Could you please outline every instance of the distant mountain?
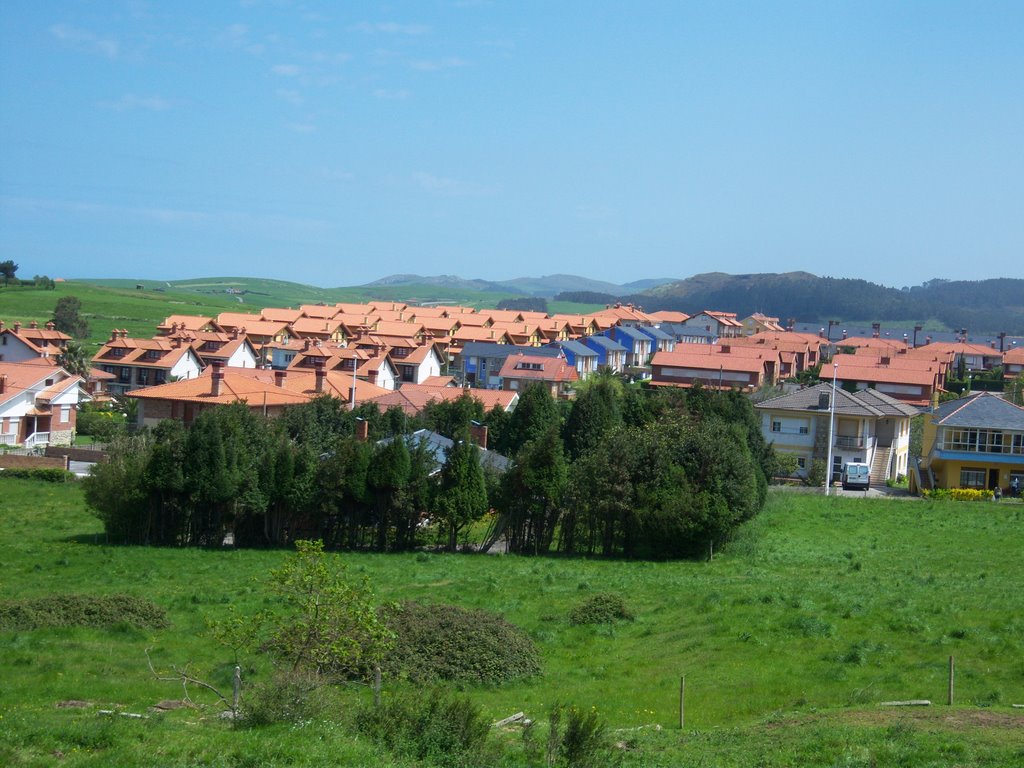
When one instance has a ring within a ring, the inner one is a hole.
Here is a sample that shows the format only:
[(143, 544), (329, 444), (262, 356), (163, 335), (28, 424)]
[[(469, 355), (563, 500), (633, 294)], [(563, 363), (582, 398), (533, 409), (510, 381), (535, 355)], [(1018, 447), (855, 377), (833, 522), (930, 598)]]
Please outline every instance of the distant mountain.
[(692, 313), (705, 309), (733, 311), (744, 316), (756, 311), (785, 320), (789, 318), (811, 322), (825, 322), (830, 319), (926, 321), (933, 318), (948, 326), (982, 332), (1024, 334), (1024, 280), (1007, 278), (978, 281), (955, 281), (933, 280), (912, 288), (896, 289), (857, 279), (821, 277), (805, 272), (733, 275), (722, 273), (707, 273), (617, 298), (642, 306), (646, 311), (677, 310)]
[(362, 288), (390, 287), (406, 285), (424, 285), (526, 295), (541, 297), (552, 297), (559, 293), (574, 292), (584, 292), (614, 295), (634, 292), (671, 282), (669, 278), (641, 280), (621, 285), (574, 275), (558, 274), (539, 277), (524, 277), (501, 281), (468, 280), (457, 276), (441, 275), (428, 277), (410, 274), (396, 274), (365, 284)]

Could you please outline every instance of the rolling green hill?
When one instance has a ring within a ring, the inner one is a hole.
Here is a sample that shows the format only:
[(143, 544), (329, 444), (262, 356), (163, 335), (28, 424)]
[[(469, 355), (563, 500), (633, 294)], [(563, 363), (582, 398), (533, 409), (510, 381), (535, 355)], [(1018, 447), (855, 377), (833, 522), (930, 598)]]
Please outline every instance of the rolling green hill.
[[(353, 574), (367, 578), (381, 601), (412, 599), (498, 612), (530, 634), (543, 655), (543, 675), (504, 685), (466, 685), (461, 688), (493, 721), (522, 710), (543, 729), (551, 705), (558, 701), (596, 709), (620, 743), (623, 766), (901, 766), (905, 768), (1014, 765), (1024, 753), (1024, 713), (1009, 706), (1024, 700), (1024, 582), (1019, 566), (1024, 505), (840, 498), (772, 491), (767, 506), (713, 562), (650, 562), (415, 553), (337, 555)], [(213, 639), (206, 621), (268, 608), (267, 574), (288, 556), (284, 551), (126, 547), (104, 543), (101, 524), (85, 509), (79, 486), (4, 478), (0, 472), (0, 545), (5, 599), (124, 593), (152, 601), (167, 611), (169, 627), (143, 630), (130, 625), (0, 629), (5, 684), (0, 687), (0, 763), (11, 766), (60, 765), (391, 765), (397, 768), (422, 764), (394, 756), (351, 734), (352, 710), (369, 704), (369, 692), (361, 686), (333, 691), (337, 703), (324, 720), (240, 729), (218, 720), (215, 709), (152, 713), (155, 702), (181, 697), (181, 684), (156, 680), (146, 665), (147, 648), (158, 670), (187, 663), (194, 674), (230, 691), (232, 652)], [(583, 599), (603, 591), (622, 595), (637, 620), (612, 625), (572, 626), (567, 615)], [(507, 755), (491, 765), (530, 766), (520, 732), (495, 732)], [(256, 655), (242, 660), (244, 686), (265, 680), (271, 671)], [(928, 698), (937, 705), (923, 711), (880, 708), (879, 701)], [(954, 654), (957, 665), (956, 707), (945, 707), (947, 659)], [(404, 691), (423, 697), (434, 692), (397, 680), (386, 680), (385, 697)], [(687, 730), (678, 730), (678, 693), (681, 674), (686, 674)], [(145, 714), (136, 719), (99, 714), (103, 709)], [(192, 688), (195, 700), (213, 704), (208, 692)]]

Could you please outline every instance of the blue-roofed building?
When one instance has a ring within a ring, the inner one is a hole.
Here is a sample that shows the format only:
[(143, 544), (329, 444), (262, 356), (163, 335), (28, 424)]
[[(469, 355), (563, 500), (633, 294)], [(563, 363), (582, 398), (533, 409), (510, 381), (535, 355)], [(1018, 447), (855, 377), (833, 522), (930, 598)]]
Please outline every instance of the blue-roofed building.
[(598, 353), (598, 367), (606, 367), (617, 373), (621, 373), (625, 369), (627, 348), (605, 335), (593, 335), (580, 339), (581, 343)]
[[(435, 432), (426, 429), (422, 429), (404, 436), (410, 450), (414, 450), (422, 444), (433, 460), (433, 466), (430, 473), (432, 475), (441, 471), (451, 449), (455, 445), (454, 441)], [(478, 445), (478, 458), (482, 467), (500, 473), (506, 472), (511, 463), (507, 457)], [(389, 437), (377, 442), (377, 445), (387, 445), (395, 438)]]
[(564, 340), (550, 343), (548, 347), (560, 349), (569, 364), (575, 367), (581, 381), (597, 370), (599, 363), (599, 355), (595, 350), (576, 340)]
[(654, 352), (668, 351), (669, 352), (673, 351), (676, 341), (674, 337), (668, 333), (655, 326), (637, 326), (635, 329), (648, 336), (654, 341)]
[(912, 485), (927, 490), (934, 488), (969, 488), (994, 491), (998, 487), (1004, 494), (1024, 487), (1024, 408), (1012, 404), (994, 393), (980, 392), (964, 398), (943, 403), (926, 416), (922, 439), (922, 454), (919, 477), (911, 473)]
[(513, 345), (482, 342), (465, 342), (452, 368), (457, 371), (460, 381), (474, 387), (489, 389), (503, 389), (500, 372), (507, 358), (514, 354), (527, 354), (532, 356), (553, 357), (563, 356), (559, 349), (548, 347), (524, 347)]
[(676, 343), (691, 344), (714, 344), (718, 342), (719, 338), (717, 332), (700, 328), (687, 326), (681, 323), (664, 322), (659, 325), (660, 330), (670, 335), (675, 339)]
[(626, 348), (626, 366), (643, 367), (648, 365), (652, 354), (653, 338), (645, 334), (637, 327), (618, 325), (606, 330), (606, 335)]

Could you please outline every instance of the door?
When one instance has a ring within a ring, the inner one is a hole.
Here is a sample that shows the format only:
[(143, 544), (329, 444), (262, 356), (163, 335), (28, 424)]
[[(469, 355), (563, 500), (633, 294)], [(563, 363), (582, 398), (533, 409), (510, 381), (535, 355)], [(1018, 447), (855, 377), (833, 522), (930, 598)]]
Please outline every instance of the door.
[(988, 472), (988, 483), (987, 488), (990, 490), (994, 490), (998, 486), (999, 480), (999, 470), (996, 468), (991, 468)]

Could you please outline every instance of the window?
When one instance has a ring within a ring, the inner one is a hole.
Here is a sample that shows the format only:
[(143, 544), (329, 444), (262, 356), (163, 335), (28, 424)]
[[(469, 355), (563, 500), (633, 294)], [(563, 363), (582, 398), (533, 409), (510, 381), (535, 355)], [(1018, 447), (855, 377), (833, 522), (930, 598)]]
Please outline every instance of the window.
[(69, 405), (62, 405), (60, 411), (60, 421), (67, 423), (70, 419), (70, 410), (71, 410)]
[(166, 382), (166, 372), (161, 370), (156, 370), (154, 377), (154, 384), (162, 384)]
[(119, 381), (123, 383), (129, 383), (131, 379), (131, 368), (127, 367), (121, 367), (119, 370)]
[(137, 383), (141, 385), (147, 385), (149, 381), (149, 369), (139, 369), (137, 373)]
[(806, 469), (806, 457), (797, 457), (797, 465), (800, 470)]
[(771, 426), (771, 431), (775, 433), (781, 433), (781, 422), (773, 420)]
[(799, 427), (799, 434), (808, 434), (809, 429), (807, 425), (803, 425)]
[(982, 469), (965, 468), (961, 469), (960, 480), (960, 486), (964, 488), (985, 489), (985, 471)]

